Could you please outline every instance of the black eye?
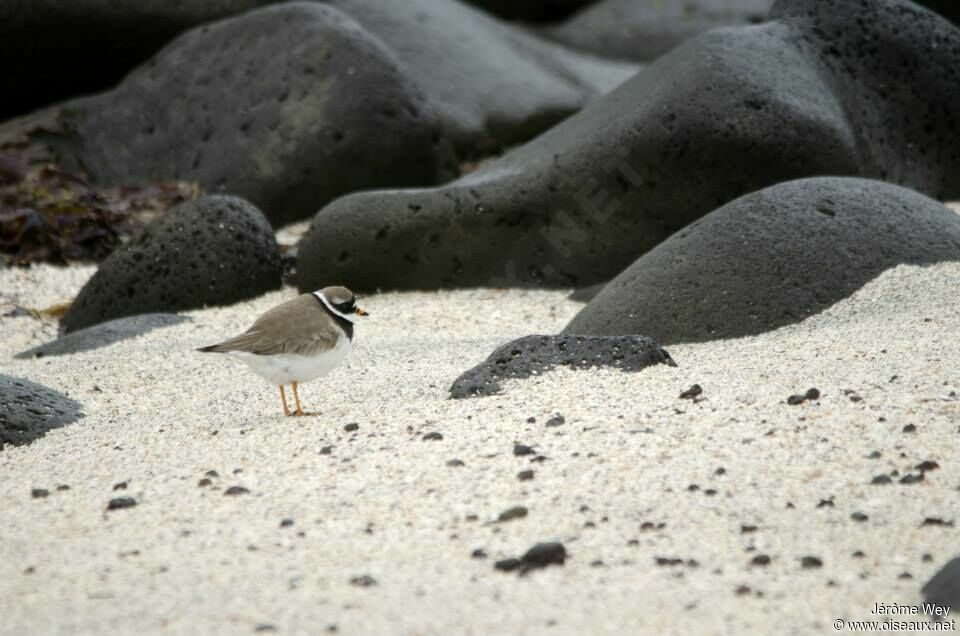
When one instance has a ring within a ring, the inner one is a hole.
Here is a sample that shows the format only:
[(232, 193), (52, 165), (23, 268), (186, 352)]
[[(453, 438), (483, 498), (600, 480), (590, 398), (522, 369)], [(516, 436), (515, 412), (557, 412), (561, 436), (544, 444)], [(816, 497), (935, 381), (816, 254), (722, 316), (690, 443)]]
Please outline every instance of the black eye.
[(354, 313), (356, 307), (355, 305), (355, 301), (351, 299), (351, 300), (335, 304), (334, 307), (340, 312), (346, 314)]

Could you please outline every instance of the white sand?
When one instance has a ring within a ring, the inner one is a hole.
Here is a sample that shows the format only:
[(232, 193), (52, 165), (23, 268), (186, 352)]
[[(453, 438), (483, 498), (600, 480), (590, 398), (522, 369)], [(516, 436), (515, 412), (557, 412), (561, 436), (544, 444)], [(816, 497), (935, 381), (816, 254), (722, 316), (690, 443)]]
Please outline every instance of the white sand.
[[(362, 300), (372, 316), (358, 326), (355, 350), (341, 371), (302, 388), (307, 408), (322, 411), (319, 418), (283, 419), (276, 391), (231, 361), (191, 351), (245, 327), (257, 314), (294, 293), (289, 290), (236, 306), (192, 312), (193, 321), (74, 356), (14, 361), (13, 354), (51, 338), (56, 327), (30, 318), (0, 318), (2, 372), (58, 388), (84, 404), (86, 417), (31, 444), (0, 451), (0, 634), (249, 634), (269, 624), (280, 634), (318, 634), (335, 624), (339, 634), (828, 634), (835, 619), (870, 619), (874, 603), (916, 603), (921, 585), (947, 560), (960, 553), (955, 527), (920, 526), (928, 516), (960, 523), (958, 444), (960, 373), (960, 263), (927, 268), (903, 267), (887, 273), (820, 316), (764, 336), (668, 348), (680, 367), (656, 367), (639, 373), (558, 371), (508, 388), (502, 396), (460, 402), (446, 399), (451, 380), (510, 337), (557, 331), (580, 308), (562, 293), (488, 290), (378, 295)], [(0, 303), (39, 307), (70, 299), (91, 269), (0, 270)], [(519, 576), (494, 571), (493, 563), (546, 540), (562, 540), (571, 555), (566, 565)], [(871, 477), (897, 469), (904, 475), (924, 459), (941, 464), (917, 485), (870, 486)], [(787, 407), (785, 397), (813, 386), (824, 394), (818, 403)], [(550, 459), (540, 464), (512, 454), (514, 441), (534, 446)], [(485, 523), (516, 504), (529, 508), (528, 517), (500, 524)], [(106, 513), (106, 503), (114, 496), (134, 496), (138, 507)], [(707, 399), (693, 404), (677, 395), (696, 381)], [(656, 557), (692, 559), (700, 565), (657, 566)], [(250, 488), (250, 494), (227, 498), (222, 491), (233, 484)], [(196, 485), (210, 468), (220, 472), (211, 488)], [(370, 574), (379, 584), (360, 588), (349, 579)], [(547, 429), (543, 422), (558, 411), (567, 423)], [(804, 555), (823, 559), (821, 568), (802, 569)], [(767, 567), (749, 565), (757, 553), (772, 557)], [(517, 481), (519, 470), (535, 469), (534, 481)], [(51, 490), (46, 499), (31, 499), (31, 487)], [(431, 430), (443, 433), (443, 441), (421, 441)], [(663, 529), (641, 530), (643, 522), (664, 523)], [(470, 558), (475, 548), (484, 548), (489, 559)], [(347, 422), (360, 423), (355, 435), (342, 430)], [(857, 510), (870, 516), (865, 523), (850, 519)]]

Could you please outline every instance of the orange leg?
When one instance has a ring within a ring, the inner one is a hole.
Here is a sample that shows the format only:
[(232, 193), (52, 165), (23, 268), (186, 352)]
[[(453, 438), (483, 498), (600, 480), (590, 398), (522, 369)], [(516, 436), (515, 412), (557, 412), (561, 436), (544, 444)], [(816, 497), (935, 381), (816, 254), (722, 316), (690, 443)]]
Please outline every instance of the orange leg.
[(279, 385), (279, 387), (283, 408), (285, 416), (290, 416), (291, 412), (289, 411), (286, 399), (283, 385)]
[(292, 382), (292, 387), (296, 405), (296, 410), (294, 414), (300, 416), (306, 415), (302, 409), (299, 398), (298, 393), (298, 382)]

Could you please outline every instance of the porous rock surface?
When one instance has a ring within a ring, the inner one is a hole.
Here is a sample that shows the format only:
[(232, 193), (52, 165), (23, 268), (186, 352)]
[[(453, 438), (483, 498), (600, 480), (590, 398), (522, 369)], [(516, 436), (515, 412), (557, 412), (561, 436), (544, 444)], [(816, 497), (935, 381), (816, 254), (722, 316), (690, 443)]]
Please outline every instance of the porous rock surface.
[(634, 372), (655, 364), (665, 364), (676, 366), (669, 353), (650, 339), (640, 336), (594, 337), (559, 335), (529, 335), (500, 346), (483, 362), (460, 375), (451, 386), (450, 392), (452, 397), (458, 399), (496, 394), (502, 390), (501, 381), (508, 379), (521, 379), (542, 374), (558, 366), (580, 369), (605, 367)]
[(610, 279), (647, 251), (689, 223), (737, 197), (783, 181), (826, 174), (881, 178), (942, 199), (959, 195), (960, 149), (954, 132), (960, 128), (960, 75), (960, 32), (949, 22), (904, 0), (866, 0), (857, 3), (780, 0), (764, 25), (716, 30), (697, 37), (656, 61), (624, 84), (534, 140), (458, 180), (438, 188), (359, 193), (336, 200), (318, 213), (298, 252), (298, 286), (308, 290), (329, 279), (349, 280), (352, 289), (544, 285), (582, 287)]
[(79, 403), (57, 391), (22, 378), (0, 374), (0, 451), (5, 444), (18, 445), (27, 444), (44, 435), (47, 431), (72, 423), (83, 416), (82, 407)]
[(181, 204), (169, 210), (106, 259), (82, 289), (61, 322), (64, 331), (69, 332), (117, 318), (154, 312), (169, 312), (231, 303), (257, 296), (282, 285), (280, 256), (271, 226), (257, 208), (237, 197), (214, 195)]
[(715, 28), (755, 24), (765, 21), (774, 0), (686, 0), (682, 2), (653, 2), (630, 0), (604, 0), (583, 9), (561, 24), (545, 32), (558, 41), (582, 50), (616, 58), (646, 61), (653, 60), (690, 38)]
[(239, 195), (259, 206), (274, 224), (283, 224), (308, 215), (337, 195), (373, 186), (431, 184), (455, 174), (452, 153), (435, 116), (392, 52), (379, 40), (342, 12), (318, 2), (297, 2), (272, 6), (186, 31), (110, 92), (68, 103), (58, 110), (62, 130), (48, 139), (63, 166), (87, 173), (96, 185), (117, 185), (155, 179), (196, 180), (205, 190)]
[(674, 235), (646, 254), (606, 285), (563, 331), (568, 334), (613, 335), (643, 333), (663, 343), (694, 342), (759, 334), (806, 318), (847, 297), (886, 270), (902, 264), (923, 265), (960, 260), (960, 216), (939, 203), (913, 191), (883, 182), (851, 178), (814, 178), (780, 184), (733, 201)]

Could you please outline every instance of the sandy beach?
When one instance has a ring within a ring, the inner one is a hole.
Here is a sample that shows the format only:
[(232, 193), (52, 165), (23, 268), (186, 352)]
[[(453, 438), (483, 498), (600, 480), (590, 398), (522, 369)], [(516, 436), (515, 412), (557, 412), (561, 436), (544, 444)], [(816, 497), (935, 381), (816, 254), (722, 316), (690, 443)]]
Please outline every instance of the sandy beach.
[[(233, 306), (189, 312), (190, 321), (92, 351), (31, 361), (13, 355), (54, 338), (57, 325), (28, 317), (0, 317), (2, 372), (46, 385), (82, 403), (85, 417), (27, 445), (0, 450), (0, 585), (2, 634), (529, 634), (832, 633), (834, 620), (871, 619), (875, 603), (917, 604), (922, 584), (951, 557), (960, 469), (951, 459), (960, 423), (960, 306), (960, 264), (893, 269), (822, 314), (760, 337), (667, 347), (679, 367), (656, 366), (637, 373), (557, 370), (482, 399), (448, 400), (448, 388), (456, 376), (512, 337), (558, 331), (581, 308), (562, 291), (478, 290), (371, 295), (361, 300), (371, 316), (358, 325), (354, 351), (340, 370), (301, 389), (306, 407), (318, 417), (283, 418), (276, 390), (233, 361), (192, 351), (246, 327), (259, 313), (296, 293), (290, 288)], [(0, 270), (0, 309), (41, 308), (71, 299), (94, 269), (41, 267)], [(496, 571), (493, 564), (545, 541), (561, 541), (568, 551), (567, 563), (520, 575)], [(822, 397), (793, 407), (786, 398), (817, 387)], [(107, 512), (109, 500), (132, 496), (137, 506)], [(700, 402), (677, 397), (695, 382), (704, 388)], [(496, 523), (499, 514), (520, 505), (527, 516)], [(940, 466), (902, 484), (925, 460)], [(514, 456), (515, 443), (534, 447), (534, 455)], [(545, 426), (558, 413), (565, 419), (560, 426)], [(250, 492), (227, 497), (232, 485)], [(891, 484), (870, 484), (885, 473)]]

